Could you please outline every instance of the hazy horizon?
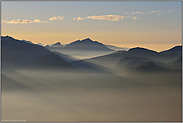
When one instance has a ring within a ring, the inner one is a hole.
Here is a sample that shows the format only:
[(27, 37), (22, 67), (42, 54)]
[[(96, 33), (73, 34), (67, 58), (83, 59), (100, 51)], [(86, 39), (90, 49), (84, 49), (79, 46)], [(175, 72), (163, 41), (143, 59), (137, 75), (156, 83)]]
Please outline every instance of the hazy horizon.
[(169, 2), (162, 2), (158, 1), (148, 2), (143, 1), (137, 2), (115, 1), (100, 2), (90, 1), (89, 2), (83, 1), (51, 1), (38, 1), (34, 2), (34, 1), (28, 2), (20, 1), (16, 2), (10, 1), (2, 1), (2, 16), (1, 20), (2, 24), (2, 35), (4, 36), (9, 35), (19, 39), (24, 39), (36, 43), (50, 44), (60, 42), (63, 44), (68, 44), (74, 41), (84, 39), (90, 37), (92, 40), (101, 42), (105, 44), (114, 45), (120, 47), (126, 47), (130, 48), (138, 46), (158, 51), (162, 51), (170, 48), (176, 45), (182, 44), (181, 33), (181, 1)]
[[(129, 44), (124, 46), (123, 44), (123, 46), (119, 46), (115, 44), (109, 43), (110, 44), (105, 44), (104, 43), (97, 40), (95, 40), (89, 37), (85, 37), (87, 38), (77, 39), (73, 41), (68, 42), (70, 43), (64, 44), (62, 42), (58, 41), (48, 44), (45, 44), (41, 42), (38, 42), (45, 46), (47, 45), (51, 45), (59, 42), (62, 44), (60, 45), (65, 45), (69, 44), (78, 40), (80, 40), (80, 41), (85, 39), (88, 38), (89, 38), (93, 41), (99, 41), (97, 42), (102, 43), (105, 45), (111, 45), (116, 46), (120, 48), (129, 48), (127, 49), (138, 47), (145, 48), (151, 50), (153, 50), (159, 52), (167, 50), (172, 48), (176, 46), (182, 46), (182, 44), (173, 44), (175, 45), (169, 44), (148, 44), (150, 45), (144, 44)], [(37, 43), (32, 42), (34, 41), (24, 39), (24, 38), (22, 39), (16, 38), (10, 35), (0, 35), (4, 37), (7, 36), (9, 36), (15, 39), (19, 40), (23, 40), (30, 41), (35, 44), (39, 44)], [(157, 48), (159, 47), (162, 49)]]

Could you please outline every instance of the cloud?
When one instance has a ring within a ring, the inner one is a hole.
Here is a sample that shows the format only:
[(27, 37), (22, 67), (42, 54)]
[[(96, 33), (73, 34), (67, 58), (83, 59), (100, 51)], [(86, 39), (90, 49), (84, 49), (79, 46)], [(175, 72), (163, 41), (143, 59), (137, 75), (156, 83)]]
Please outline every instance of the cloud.
[(22, 21), (22, 19), (14, 20), (16, 19), (9, 21), (5, 22), (8, 23), (14, 24), (25, 23), (32, 23), (32, 21), (23, 19)]
[(147, 13), (139, 11), (135, 12), (127, 13), (128, 12), (124, 13), (129, 15), (132, 14), (132, 15), (137, 14), (143, 14), (144, 15), (152, 13), (159, 13), (163, 11), (158, 11), (160, 10), (156, 11), (148, 11)]
[(152, 11), (152, 13), (153, 13), (157, 12), (155, 13), (159, 12), (158, 13), (163, 11)]
[(172, 13), (174, 11), (168, 11), (168, 13)]
[(25, 19), (20, 19), (16, 20), (14, 19), (10, 21), (4, 20), (0, 21), (3, 23), (17, 24), (23, 24), (36, 23), (49, 23), (47, 21), (43, 21), (38, 19), (34, 19), (33, 21)]
[(73, 20), (76, 20), (76, 18), (73, 18)]
[(132, 15), (137, 14), (148, 14), (143, 12), (138, 11), (137, 12), (125, 13), (126, 14), (134, 14)]
[(115, 21), (119, 21), (124, 19), (124, 16), (116, 15), (101, 15), (97, 16), (93, 15), (94, 16), (89, 16), (85, 18), (91, 18), (93, 20), (102, 20)]
[(4, 23), (8, 22), (6, 21), (8, 20), (1, 20), (1, 24)]
[(59, 16), (55, 17), (51, 17), (49, 20), (53, 21), (54, 20), (63, 20), (64, 18), (64, 16)]
[(135, 16), (133, 16), (132, 18), (133, 20), (137, 20), (139, 19)]
[(80, 17), (78, 17), (77, 20), (86, 20), (84, 18)]

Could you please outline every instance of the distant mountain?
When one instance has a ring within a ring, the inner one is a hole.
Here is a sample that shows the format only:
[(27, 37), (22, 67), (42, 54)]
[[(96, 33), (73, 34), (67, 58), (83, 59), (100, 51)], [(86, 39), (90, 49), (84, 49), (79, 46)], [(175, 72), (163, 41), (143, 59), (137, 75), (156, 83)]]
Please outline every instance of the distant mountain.
[(136, 68), (136, 71), (143, 72), (165, 72), (170, 71), (168, 69), (160, 67), (156, 65), (152, 62), (147, 62), (141, 65)]
[(35, 44), (31, 42), (32, 41), (20, 40), (21, 41), (28, 42), (26, 43)]
[(133, 69), (141, 65), (146, 62), (153, 62), (157, 65), (160, 66), (164, 66), (165, 68), (166, 64), (161, 63), (150, 59), (149, 58), (141, 57), (134, 56), (130, 56), (128, 57), (124, 57), (118, 62), (114, 68), (114, 69), (122, 71), (121, 70), (125, 71), (123, 70), (132, 69)]
[(120, 50), (128, 50), (130, 48), (123, 47), (119, 47), (112, 45), (104, 45), (110, 49), (117, 51)]
[(181, 55), (182, 53), (182, 46), (176, 46), (172, 48), (171, 49), (160, 52), (160, 54), (177, 54)]
[(37, 59), (42, 57), (52, 52), (43, 47), (35, 44), (32, 44), (18, 40), (8, 36), (5, 37), (1, 36), (1, 44), (2, 62), (2, 66), (7, 67), (19, 67), (30, 63), (36, 60)]
[(31, 63), (29, 65), (30, 68), (43, 69), (56, 69), (61, 70), (69, 69), (71, 70), (76, 68), (74, 67), (70, 64), (64, 60), (60, 58), (57, 54), (53, 53), (51, 53), (47, 55), (42, 57)]
[(57, 43), (50, 45), (53, 47), (58, 47), (62, 46), (60, 42), (57, 42)]
[(57, 54), (59, 57), (66, 61), (70, 63), (71, 62), (79, 60), (73, 57), (68, 55), (62, 54), (56, 51), (53, 51), (53, 53)]
[(81, 50), (94, 51), (92, 50), (97, 51), (112, 51), (112, 50), (108, 48), (103, 44), (96, 41), (92, 41), (90, 38), (86, 38), (86, 39), (79, 41), (81, 40), (78, 40), (69, 44), (68, 44), (64, 47), (65, 49), (76, 50)]
[(109, 70), (111, 73), (111, 70), (105, 68), (92, 63), (87, 62), (82, 60), (77, 60), (79, 61), (74, 61), (70, 63), (77, 68), (86, 72), (93, 72), (97, 73), (95, 72), (100, 73), (106, 73), (107, 72), (108, 74)]
[[(127, 51), (117, 51), (107, 55), (96, 57), (88, 59), (85, 59), (85, 61), (90, 62), (95, 64), (100, 65), (104, 67), (114, 68), (117, 63), (124, 57), (136, 56), (137, 57), (143, 57), (147, 58), (160, 62), (166, 63), (176, 60), (179, 56), (180, 58), (180, 54), (182, 54), (182, 51), (180, 50), (178, 50), (176, 54), (175, 52), (173, 53), (159, 53), (155, 51), (143, 48), (137, 47), (136, 48), (132, 48)], [(171, 52), (171, 49), (170, 50)]]
[(45, 46), (45, 48), (49, 49), (51, 51), (56, 51), (61, 53), (62, 54), (68, 55), (74, 57), (83, 59), (82, 58), (90, 57), (88, 58), (104, 55), (112, 52), (115, 51), (107, 47), (103, 44), (96, 41), (93, 41), (89, 38), (87, 38), (83, 40), (78, 40), (64, 46), (60, 45), (62, 44), (57, 43), (54, 45), (48, 46), (50, 45)]
[(44, 47), (44, 44), (40, 43), (36, 44)]
[(143, 48), (137, 47), (136, 48), (132, 48), (128, 50), (128, 55), (135, 56), (141, 56), (146, 57), (151, 56), (149, 57), (154, 57), (158, 55), (158, 52), (151, 50)]
[(170, 64), (170, 68), (175, 69), (182, 69), (182, 54), (179, 58), (172, 62), (168, 63), (169, 66)]

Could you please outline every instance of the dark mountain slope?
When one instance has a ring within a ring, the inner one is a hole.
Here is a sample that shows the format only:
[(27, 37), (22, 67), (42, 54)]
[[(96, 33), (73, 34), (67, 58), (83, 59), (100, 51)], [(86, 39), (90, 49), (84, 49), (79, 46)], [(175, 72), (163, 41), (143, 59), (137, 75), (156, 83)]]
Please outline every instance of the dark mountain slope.
[(37, 59), (42, 57), (52, 52), (43, 47), (38, 45), (32, 44), (22, 41), (18, 40), (8, 36), (4, 37), (1, 36), (1, 44), (2, 66), (9, 67), (19, 67), (30, 63), (36, 60)]
[(68, 55), (62, 54), (56, 51), (53, 51), (53, 53), (57, 54), (59, 57), (66, 61), (70, 63), (71, 62), (79, 60), (73, 57)]
[(160, 54), (173, 54), (171, 53), (176, 54), (180, 54), (178, 55), (182, 54), (182, 46), (176, 46), (172, 48), (171, 49), (160, 52)]
[(33, 62), (29, 65), (30, 68), (43, 69), (54, 69), (63, 70), (67, 69), (71, 70), (76, 68), (74, 67), (70, 64), (64, 60), (60, 58), (57, 54), (51, 53), (47, 55), (40, 58)]

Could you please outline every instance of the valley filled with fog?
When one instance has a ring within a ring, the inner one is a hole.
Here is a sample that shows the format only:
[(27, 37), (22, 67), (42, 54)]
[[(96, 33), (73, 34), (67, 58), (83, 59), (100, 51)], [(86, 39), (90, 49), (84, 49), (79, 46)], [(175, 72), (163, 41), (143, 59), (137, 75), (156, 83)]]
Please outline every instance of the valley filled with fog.
[[(40, 46), (36, 44), (31, 44), (27, 42), (18, 40), (8, 36), (4, 37), (1, 36), (2, 56), (2, 70), (1, 74), (2, 80), (1, 84), (2, 92), (1, 98), (2, 120), (23, 120), (35, 122), (43, 121), (47, 122), (58, 121), (115, 121), (125, 121), (148, 122), (169, 121), (173, 122), (177, 121), (181, 121), (182, 113), (182, 46), (175, 46), (166, 51), (158, 52), (140, 47), (122, 50), (116, 49), (111, 49), (105, 45), (96, 41), (93, 41), (89, 38), (73, 42), (65, 46), (61, 46), (60, 44), (49, 46)], [(84, 54), (82, 58), (80, 53)]]

